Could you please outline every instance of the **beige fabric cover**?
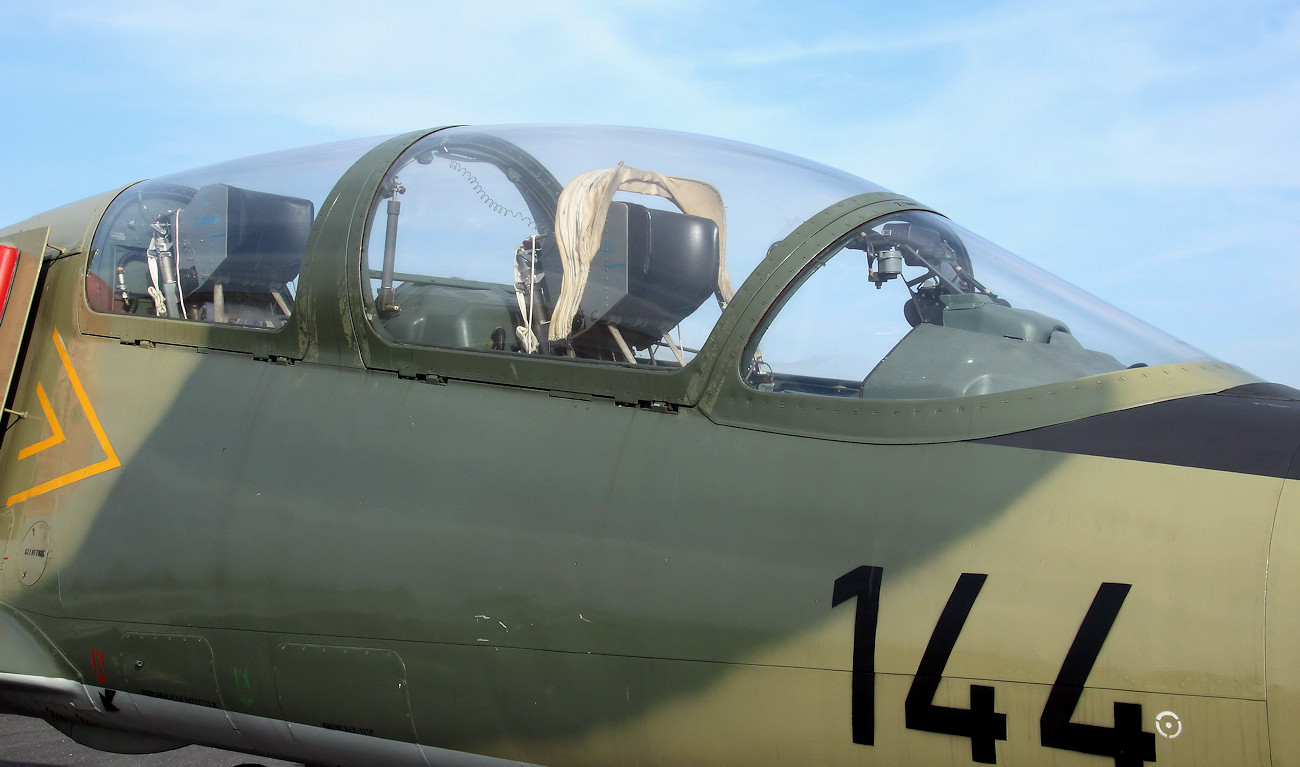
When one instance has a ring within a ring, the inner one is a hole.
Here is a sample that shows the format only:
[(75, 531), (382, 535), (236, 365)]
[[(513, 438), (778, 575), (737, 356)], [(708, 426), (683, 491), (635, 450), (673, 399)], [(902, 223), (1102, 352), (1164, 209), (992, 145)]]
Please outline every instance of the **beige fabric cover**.
[(567, 339), (588, 279), (590, 264), (598, 250), (609, 207), (615, 193), (620, 190), (667, 198), (684, 213), (713, 220), (718, 225), (720, 254), (718, 279), (715, 294), (723, 307), (734, 295), (727, 270), (725, 256), (726, 231), (724, 206), (717, 188), (702, 181), (664, 175), (620, 165), (614, 168), (591, 171), (578, 175), (563, 190), (558, 201), (556, 217), (556, 237), (564, 272), (560, 295), (550, 321), (549, 339), (556, 342)]

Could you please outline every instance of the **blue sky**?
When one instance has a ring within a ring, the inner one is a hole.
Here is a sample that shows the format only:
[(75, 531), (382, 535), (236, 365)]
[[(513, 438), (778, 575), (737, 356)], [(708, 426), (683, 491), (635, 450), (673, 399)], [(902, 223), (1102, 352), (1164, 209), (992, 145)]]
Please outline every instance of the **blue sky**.
[(1300, 385), (1300, 2), (1096, 2), (1077, 4), (1009, 2), (785, 3), (584, 2), (577, 0), (450, 4), (397, 0), (367, 5), (352, 2), (180, 4), (137, 0), (131, 3), (6, 3), (0, 11), (0, 104), (0, 222), (7, 224), (75, 199), (136, 180), (234, 157), (312, 143), (453, 123), (570, 122), (642, 125), (711, 134), (769, 146), (825, 162), (926, 202), (973, 230), (1188, 342), (1268, 379)]

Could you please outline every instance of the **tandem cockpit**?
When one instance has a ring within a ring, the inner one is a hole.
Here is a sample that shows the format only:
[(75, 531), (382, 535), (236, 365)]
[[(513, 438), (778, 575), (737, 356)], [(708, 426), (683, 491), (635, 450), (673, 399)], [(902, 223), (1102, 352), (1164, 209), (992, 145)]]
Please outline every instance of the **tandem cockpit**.
[[(446, 128), (412, 139), (389, 166), (368, 206), (353, 212), (361, 275), (352, 283), (341, 275), (320, 284), (362, 286), (351, 296), (376, 336), (396, 347), (467, 352), (646, 370), (649, 376), (718, 361), (697, 362), (705, 350), (733, 344), (736, 373), (750, 390), (883, 400), (966, 397), (1077, 379), (1132, 367), (1204, 359), (1205, 355), (1095, 300), (917, 204), (851, 175), (780, 153), (718, 139), (639, 129), (551, 126)], [(328, 206), (333, 182), (382, 141), (370, 140), (265, 156), (130, 186), (109, 206), (95, 235), (86, 292), (93, 311), (278, 333), (292, 316), (305, 259), (340, 268), (349, 258), (308, 250), (318, 213)]]

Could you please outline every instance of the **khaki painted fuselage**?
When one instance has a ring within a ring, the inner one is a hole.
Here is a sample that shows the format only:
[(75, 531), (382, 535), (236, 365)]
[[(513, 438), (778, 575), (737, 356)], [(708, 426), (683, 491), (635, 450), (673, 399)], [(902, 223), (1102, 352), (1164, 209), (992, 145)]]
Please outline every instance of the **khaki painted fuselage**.
[[(1300, 485), (1295, 480), (932, 437), (909, 444), (823, 433), (821, 400), (736, 395), (735, 351), (743, 346), (745, 289), (720, 327), (718, 362), (695, 389), (696, 403), (662, 403), (589, 389), (406, 375), (366, 366), (368, 339), (354, 308), (311, 287), (348, 262), (317, 243), (304, 279), (301, 334), (322, 346), (296, 359), (115, 335), (87, 327), (84, 252), (47, 263), (11, 407), (29, 415), (8, 421), (0, 454), (0, 532), (7, 534), (0, 590), (6, 630), (26, 630), (41, 649), (0, 672), (63, 676), (89, 688), (269, 721), (542, 764), (970, 764), (976, 739), (990, 740), (999, 764), (1288, 764), (1300, 759), (1293, 729), (1300, 692), (1295, 636), (1300, 628)], [(1044, 745), (1044, 710), (1103, 583), (1128, 585), (1112, 625), (1104, 630), (1071, 722), (1115, 730), (1117, 703), (1141, 706), (1133, 753), (1120, 757)], [(908, 722), (907, 700), (941, 625), (956, 635), (932, 704), (970, 710), (977, 688), (991, 688), (993, 719), (967, 725), (979, 735), (927, 731), (924, 716)], [(1229, 368), (1207, 365), (1099, 377), (1113, 404), (1078, 406), (1095, 413), (1249, 381)], [(867, 591), (836, 599), (836, 582), (863, 566), (880, 568), (874, 643), (858, 619)], [(210, 735), (211, 743), (294, 758), (290, 739), (253, 728)], [(965, 574), (985, 576), (964, 618), (940, 619)], [(83, 727), (112, 726), (111, 705), (81, 712)], [(153, 736), (196, 732), (200, 716), (160, 726)], [(59, 247), (78, 247), (70, 215), (55, 223)], [(970, 414), (971, 438), (998, 432)], [(1020, 397), (1076, 399), (1063, 387)], [(938, 417), (915, 404), (916, 430)], [(32, 453), (53, 435), (50, 413), (65, 438)], [(82, 212), (81, 233), (93, 229), (94, 205)], [(1032, 412), (1041, 402), (1002, 405)]]

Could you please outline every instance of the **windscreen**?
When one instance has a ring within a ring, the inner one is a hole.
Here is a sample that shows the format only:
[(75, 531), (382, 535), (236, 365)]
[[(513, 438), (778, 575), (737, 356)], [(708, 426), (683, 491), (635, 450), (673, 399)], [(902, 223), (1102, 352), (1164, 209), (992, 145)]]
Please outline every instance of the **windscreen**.
[(1203, 353), (1119, 311), (936, 214), (925, 211), (907, 211), (878, 218), (853, 229), (817, 257), (789, 287), (750, 346), (745, 372), (747, 382), (759, 389), (875, 399), (921, 399), (972, 396), (1067, 381), (1129, 368), (1208, 359)]

